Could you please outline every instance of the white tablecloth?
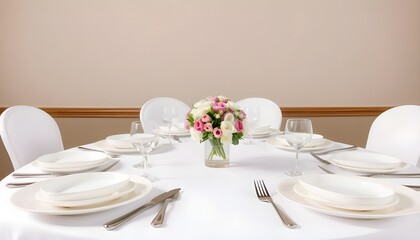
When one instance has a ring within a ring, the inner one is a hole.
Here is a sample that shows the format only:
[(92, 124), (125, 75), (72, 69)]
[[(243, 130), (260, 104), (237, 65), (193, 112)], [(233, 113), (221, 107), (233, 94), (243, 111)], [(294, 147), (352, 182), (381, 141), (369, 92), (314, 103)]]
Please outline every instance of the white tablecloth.
[[(304, 208), (287, 199), (276, 191), (278, 183), (287, 178), (284, 171), (294, 166), (295, 153), (281, 150), (259, 140), (256, 145), (239, 145), (231, 147), (231, 165), (226, 168), (209, 168), (204, 165), (203, 155), (204, 145), (184, 138), (182, 143), (175, 143), (170, 147), (161, 148), (150, 156), (151, 163), (155, 165), (149, 172), (159, 177), (161, 181), (153, 182), (153, 189), (147, 196), (136, 202), (107, 211), (76, 216), (54, 216), (31, 213), (16, 208), (10, 202), (10, 198), (18, 189), (9, 189), (4, 186), (7, 182), (15, 182), (20, 181), (9, 176), (2, 180), (0, 186), (0, 239), (137, 239), (212, 239), (384, 239), (418, 239), (420, 235), (420, 214), (388, 219), (368, 220), (349, 219), (330, 216)], [(169, 204), (164, 226), (154, 229), (150, 224), (161, 205), (156, 206), (142, 213), (119, 228), (112, 231), (105, 230), (101, 225), (145, 203), (158, 194), (176, 187), (182, 188), (179, 199)], [(282, 223), (272, 206), (257, 199), (253, 185), (254, 179), (263, 179), (276, 202), (301, 226), (297, 229), (287, 229)], [(121, 158), (120, 163), (113, 167), (112, 171), (139, 174), (142, 170), (130, 167), (140, 159), (140, 155), (128, 155)], [(322, 172), (316, 167), (318, 162), (305, 152), (301, 154), (303, 168), (307, 174)], [(22, 168), (19, 172), (39, 171), (30, 164)], [(338, 147), (343, 145), (336, 144), (332, 147)]]

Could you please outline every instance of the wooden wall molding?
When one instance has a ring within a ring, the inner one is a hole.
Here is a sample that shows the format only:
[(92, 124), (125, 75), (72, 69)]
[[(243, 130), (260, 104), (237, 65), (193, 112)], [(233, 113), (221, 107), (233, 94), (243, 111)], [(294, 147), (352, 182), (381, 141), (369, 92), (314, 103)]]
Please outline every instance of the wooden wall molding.
[[(344, 117), (367, 116), (376, 116), (392, 107), (378, 107), (372, 106), (374, 107), (281, 107), (283, 117)], [(98, 107), (39, 107), (55, 118), (138, 118), (140, 109), (138, 108), (134, 108)], [(0, 113), (1, 113), (8, 107), (0, 107)]]

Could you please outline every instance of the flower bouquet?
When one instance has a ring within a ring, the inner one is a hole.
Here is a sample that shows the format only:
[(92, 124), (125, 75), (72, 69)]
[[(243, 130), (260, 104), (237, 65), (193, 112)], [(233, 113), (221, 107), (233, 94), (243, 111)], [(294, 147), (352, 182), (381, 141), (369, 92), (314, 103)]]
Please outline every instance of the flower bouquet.
[[(185, 126), (190, 132), (192, 138), (197, 141), (206, 143), (209, 147), (205, 157), (207, 167), (208, 166), (212, 165), (216, 167), (225, 166), (229, 164), (228, 152), (230, 144), (238, 145), (244, 134), (244, 124), (243, 122), (247, 115), (233, 102), (229, 99), (223, 96), (216, 96), (214, 97), (209, 97), (194, 104), (192, 110), (188, 113)], [(218, 163), (211, 162), (216, 160), (222, 160)]]

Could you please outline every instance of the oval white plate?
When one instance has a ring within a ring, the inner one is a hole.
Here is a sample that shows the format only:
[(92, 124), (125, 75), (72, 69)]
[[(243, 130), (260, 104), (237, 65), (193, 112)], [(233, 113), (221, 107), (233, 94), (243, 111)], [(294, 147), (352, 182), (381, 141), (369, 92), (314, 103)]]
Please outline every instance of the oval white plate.
[(134, 147), (132, 148), (117, 148), (110, 145), (105, 141), (107, 140), (101, 140), (99, 141), (94, 143), (92, 147), (97, 148), (106, 152), (113, 153), (122, 154), (129, 153), (127, 154), (134, 153), (138, 153), (138, 149), (137, 151)]
[(348, 152), (335, 153), (325, 156), (325, 159), (335, 163), (339, 165), (353, 168), (368, 169), (390, 170), (401, 167), (402, 162), (400, 159), (390, 156), (372, 152), (358, 151), (352, 151)]
[(130, 181), (130, 182), (116, 192), (112, 194), (101, 197), (83, 200), (65, 201), (53, 201), (49, 199), (44, 197), (40, 191), (37, 192), (35, 196), (38, 200), (57, 206), (66, 207), (75, 207), (88, 206), (92, 205), (105, 203), (111, 201), (129, 193), (135, 189), (136, 185), (136, 184)]
[(20, 189), (12, 195), (11, 199), (11, 203), (18, 208), (30, 212), (46, 214), (51, 215), (74, 215), (90, 213), (102, 211), (115, 208), (121, 206), (125, 205), (138, 200), (145, 196), (149, 193), (152, 188), (152, 184), (149, 180), (139, 176), (135, 175), (130, 175), (130, 181), (134, 182), (136, 185), (135, 189), (131, 192), (112, 201), (101, 204), (71, 208), (59, 207), (44, 203), (36, 198), (35, 195), (39, 190), (39, 188), (42, 184), (42, 182), (35, 183), (24, 188)]
[(270, 136), (279, 134), (281, 132), (277, 129), (270, 128), (264, 131), (258, 132), (256, 132), (252, 134), (253, 138), (262, 138)]
[(356, 176), (325, 174), (312, 174), (299, 177), (298, 181), (302, 187), (306, 189), (309, 193), (324, 199), (330, 202), (352, 205), (384, 205), (389, 203), (394, 200), (395, 192), (391, 189), (383, 185), (369, 181), (369, 178)]
[[(292, 177), (284, 180), (279, 183), (277, 191), (291, 201), (306, 208), (329, 215), (347, 218), (362, 219), (378, 219), (398, 217), (420, 213), (420, 194), (413, 190), (394, 183), (387, 182), (381, 183), (394, 190), (400, 201), (395, 205), (389, 208), (370, 211), (354, 211), (330, 207), (315, 201), (309, 201), (295, 192), (293, 188), (297, 183), (298, 177)], [(370, 180), (377, 182), (375, 178)]]
[(316, 195), (312, 194), (299, 183), (297, 183), (293, 188), (295, 192), (302, 196), (303, 197), (310, 200), (316, 201), (325, 205), (333, 207), (338, 208), (356, 211), (368, 211), (382, 209), (387, 208), (393, 206), (397, 204), (399, 200), (398, 195), (395, 195), (391, 202), (387, 204), (369, 205), (345, 204), (342, 203), (329, 201)]
[(45, 168), (40, 166), (38, 162), (36, 160), (32, 162), (32, 164), (33, 166), (42, 170), (45, 172), (50, 172), (69, 173), (75, 173), (82, 172), (90, 170), (97, 168), (101, 168), (100, 167), (108, 164), (113, 161), (115, 160), (109, 158), (102, 162), (98, 164), (74, 168)]
[(130, 134), (119, 134), (115, 135), (107, 136), (105, 140), (108, 145), (114, 147), (114, 148), (129, 149), (133, 149), (134, 147), (132, 144), (130, 136)]
[[(287, 146), (278, 141), (277, 137), (284, 137), (284, 135), (280, 135), (278, 136), (269, 138), (266, 142), (271, 145), (277, 148), (290, 151), (296, 151), (295, 148), (292, 147), (288, 145)], [(304, 147), (300, 150), (303, 151), (316, 151), (321, 150), (327, 148), (333, 144), (333, 143), (331, 140), (327, 139), (324, 138), (323, 142), (320, 144), (316, 146), (312, 147)]]
[(87, 173), (82, 173), (69, 175), (46, 180), (41, 183), (40, 192), (43, 199), (47, 199), (51, 201), (67, 201), (84, 200), (103, 197), (110, 195), (118, 191), (129, 182), (129, 176), (126, 174), (114, 172), (91, 172)]
[(100, 152), (75, 151), (74, 151), (63, 151), (61, 152), (44, 155), (40, 157), (36, 160), (41, 167), (50, 169), (65, 168), (76, 168), (87, 167), (97, 165), (103, 162), (108, 159), (108, 155)]

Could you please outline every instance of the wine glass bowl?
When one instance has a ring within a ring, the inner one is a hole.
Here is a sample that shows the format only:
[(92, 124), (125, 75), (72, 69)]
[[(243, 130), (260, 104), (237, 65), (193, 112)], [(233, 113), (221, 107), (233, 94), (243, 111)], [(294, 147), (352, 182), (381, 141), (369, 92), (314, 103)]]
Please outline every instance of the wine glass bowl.
[(294, 169), (286, 172), (286, 175), (293, 176), (298, 176), (303, 174), (300, 164), (299, 155), (300, 150), (308, 143), (311, 141), (313, 133), (312, 125), (311, 120), (307, 119), (288, 119), (285, 126), (285, 138), (291, 147), (292, 146), (296, 151), (296, 163)]
[(143, 133), (143, 130), (139, 121), (135, 121), (131, 123), (130, 138), (132, 144), (140, 153), (144, 157), (144, 162), (133, 165), (133, 167), (138, 168), (143, 168), (144, 171), (142, 176), (152, 181), (156, 181), (156, 177), (153, 176), (148, 173), (148, 170), (150, 166), (148, 160), (149, 153), (156, 147), (158, 143), (160, 138), (158, 134), (154, 132), (148, 133)]
[(251, 106), (253, 107), (246, 107), (244, 111), (245, 111), (246, 115), (246, 119), (248, 131), (247, 138), (249, 138), (249, 141), (244, 142), (244, 144), (251, 145), (255, 144), (253, 140), (253, 136), (255, 129), (257, 125), (260, 120), (260, 109), (257, 107), (255, 106)]

